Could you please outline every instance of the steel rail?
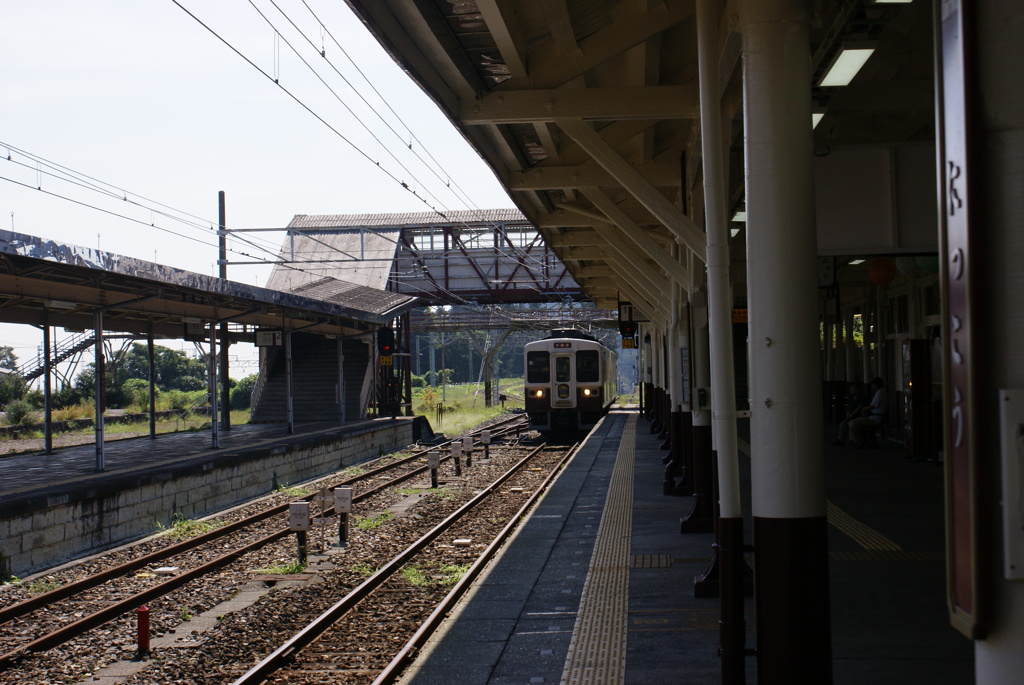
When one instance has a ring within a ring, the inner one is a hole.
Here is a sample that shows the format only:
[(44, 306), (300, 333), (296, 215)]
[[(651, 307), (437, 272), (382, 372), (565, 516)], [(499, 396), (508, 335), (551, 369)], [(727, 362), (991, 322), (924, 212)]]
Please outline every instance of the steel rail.
[(536, 456), (547, 444), (541, 444), (477, 495), (467, 502), (359, 585), (235, 681), (231, 685), (256, 685), (263, 682), (273, 673), (281, 668), (299, 651), (313, 642), (328, 630), (359, 603), (401, 569), (409, 560), (490, 495)]
[(576, 443), (563, 458), (492, 541), (438, 605), (404, 646), (373, 682), (372, 685), (389, 685), (397, 680), (406, 667), (415, 659), (419, 651), (452, 610), (487, 564), (520, 524), (522, 519), (540, 497), (545, 493), (551, 482), (561, 471), (565, 465), (575, 454), (581, 443)]
[[(289, 504), (283, 503), (266, 510), (132, 560), (0, 609), (0, 625), (54, 603), (80, 593), (155, 562), (177, 555), (208, 543), (273, 516), (287, 511)], [(407, 457), (340, 481), (339, 485), (354, 483), (370, 478), (420, 458), (436, 446), (426, 450), (420, 450)], [(408, 475), (391, 481), (383, 487), (400, 482), (427, 469), (419, 468)], [(513, 422), (523, 418), (516, 416), (495, 425)], [(316, 497), (315, 493), (303, 497), (306, 502)], [(443, 446), (455, 442), (457, 438), (439, 444)], [(484, 428), (466, 434), (471, 436)], [(360, 495), (353, 502), (366, 498)], [(442, 461), (450, 459), (446, 456)]]
[(0, 656), (0, 673), (16, 663), (18, 659), (30, 653), (43, 651), (59, 645), (125, 613), (149, 601), (162, 596), (195, 579), (229, 564), (244, 555), (289, 534), (290, 529), (283, 529), (243, 547), (234, 550), (200, 566), (152, 587), (142, 592), (117, 602), (34, 640)]
[[(139, 593), (119, 601), (36, 639), (0, 656), (0, 672), (8, 669), (28, 653), (44, 651), (68, 641), (131, 610), (140, 605), (162, 596), (247, 554), (286, 536), (292, 532), (289, 528), (284, 528)], [(75, 592), (66, 593), (61, 599), (139, 567), (138, 560), (132, 561), (96, 575), (105, 576), (104, 581), (89, 583), (95, 576), (68, 585), (57, 590), (79, 586)], [(389, 480), (353, 497), (353, 503), (357, 503), (428, 470), (424, 465)], [(251, 517), (235, 522), (226, 527), (241, 528), (243, 523), (254, 523), (254, 518), (263, 519), (288, 510), (288, 502)], [(496, 483), (501, 483), (542, 449), (543, 445), (534, 450), (499, 479)], [(176, 545), (139, 559), (153, 561), (155, 554), (163, 553), (161, 558), (168, 556), (167, 550), (177, 548), (177, 554), (198, 544), (181, 546)], [(50, 592), (7, 608), (14, 609), (55, 592)], [(420, 453), (388, 465), (394, 467), (419, 457)], [(209, 533), (184, 542), (191, 543), (204, 537), (207, 543)], [(324, 512), (324, 517), (334, 516), (335, 511)], [(44, 603), (21, 613), (26, 613), (46, 604)]]

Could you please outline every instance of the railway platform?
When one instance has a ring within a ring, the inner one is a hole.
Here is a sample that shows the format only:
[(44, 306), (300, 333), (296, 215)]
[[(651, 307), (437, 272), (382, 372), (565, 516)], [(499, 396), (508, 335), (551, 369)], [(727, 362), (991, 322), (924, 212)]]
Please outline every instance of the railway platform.
[[(718, 648), (718, 598), (695, 598), (694, 581), (711, 563), (712, 534), (679, 534), (679, 519), (690, 510), (691, 498), (663, 496), (660, 442), (636, 411), (613, 410), (582, 447), (507, 546), (487, 569), (403, 677), (404, 685), (495, 685), (559, 683), (700, 684), (721, 682)], [(950, 627), (946, 614), (943, 527), (942, 468), (903, 459), (904, 450), (892, 445), (869, 451), (831, 446), (831, 429), (826, 447), (834, 684), (841, 685), (962, 685), (974, 682), (973, 644)], [(746, 598), (747, 647), (755, 648), (753, 598)], [(741, 440), (741, 474), (749, 494), (749, 445)], [(756, 659), (747, 659), (747, 683), (756, 683)]]
[(208, 432), (163, 434), (154, 439), (136, 438), (109, 441), (105, 445), (105, 471), (96, 472), (94, 444), (63, 448), (49, 455), (37, 452), (0, 458), (0, 560), (8, 566), (7, 571), (21, 577), (85, 554), (97, 552), (152, 532), (158, 523), (169, 524), (175, 515), (195, 519), (271, 491), (276, 487), (301, 482), (402, 447), (431, 434), (423, 417), (398, 417), (339, 423), (296, 424), (294, 433), (288, 434), (282, 424), (244, 424), (220, 433), (219, 447), (213, 450)]

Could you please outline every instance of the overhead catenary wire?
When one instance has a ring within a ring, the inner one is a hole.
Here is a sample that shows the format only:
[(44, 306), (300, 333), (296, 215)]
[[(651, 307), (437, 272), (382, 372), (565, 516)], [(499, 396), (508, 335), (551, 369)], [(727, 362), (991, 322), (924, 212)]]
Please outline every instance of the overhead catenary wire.
[[(404, 181), (398, 181), (397, 177), (382, 167), (379, 162), (372, 159), (368, 153), (358, 147), (349, 139), (340, 133), (322, 117), (314, 111), (293, 93), (280, 84), (278, 80), (273, 78), (210, 27), (203, 22), (186, 8), (177, 0), (172, 0), (175, 4), (206, 29), (239, 56), (241, 57), (255, 69), (272, 81), (293, 99), (330, 129), (338, 135), (350, 146), (366, 159), (372, 162), (386, 173), (389, 177), (398, 182), (403, 188), (411, 193), (431, 208), (431, 210), (444, 219), (449, 219), (445, 212), (432, 205), (422, 196), (415, 190), (411, 189)], [(387, 150), (389, 155), (398, 162), (402, 169), (407, 172), (414, 181), (422, 186), (425, 192), (446, 210), (448, 210), (433, 193), (429, 193), (424, 183), (419, 179), (403, 164), (398, 159), (391, 151), (384, 142), (380, 140), (340, 97), (337, 93), (299, 52), (292, 44), (292, 43), (282, 36), (280, 31), (273, 23), (255, 4), (253, 0), (249, 0), (249, 2), (265, 21), (285, 43), (302, 62), (345, 108), (370, 134), (376, 142)], [(288, 15), (278, 6), (274, 0), (270, 0), (273, 5), (306, 41), (316, 51), (316, 46), (305, 33), (301, 31)], [(543, 262), (524, 252), (518, 252), (513, 255), (505, 251), (504, 248), (499, 249), (495, 248), (501, 254), (506, 257), (512, 257), (533, 262), (538, 265), (543, 265)], [(483, 211), (474, 205), (472, 205), (456, 193), (456, 198), (479, 215)], [(332, 41), (337, 42), (331, 33), (326, 28), (323, 23), (306, 3), (304, 3), (314, 17), (331, 37)], [(366, 102), (351, 83), (328, 61), (331, 66), (360, 97)], [(424, 163), (425, 166), (441, 180), (441, 179), (431, 167)], [(381, 97), (379, 92), (374, 87), (374, 91)], [(351, 61), (351, 57), (345, 53), (346, 57)], [(377, 112), (367, 102), (373, 112)], [(450, 189), (450, 182), (445, 185)], [(318, 54), (323, 55), (321, 51), (317, 51)], [(360, 69), (360, 74), (365, 78)], [(417, 159), (423, 160), (417, 155)], [(463, 222), (468, 229), (470, 227)], [(389, 109), (393, 109), (388, 105)], [(431, 159), (434, 159), (431, 154)]]
[(444, 217), (444, 214), (430, 203), (414, 189), (378, 162), (314, 110), (301, 99), (255, 63), (227, 40), (185, 7), (177, 0), (170, 0), (178, 7), (259, 73), (272, 82), (294, 101), (320, 122), (362, 157), (378, 168), (389, 178), (434, 211)]

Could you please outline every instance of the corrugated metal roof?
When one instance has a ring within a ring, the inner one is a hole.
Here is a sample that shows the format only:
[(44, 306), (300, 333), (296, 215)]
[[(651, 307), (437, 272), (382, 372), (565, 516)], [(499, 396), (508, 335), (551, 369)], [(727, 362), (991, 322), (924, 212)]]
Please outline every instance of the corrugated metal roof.
[(295, 288), (290, 292), (302, 296), (368, 311), (380, 312), (389, 311), (409, 301), (409, 297), (401, 294), (369, 288), (331, 278), (324, 278)]
[(340, 232), (312, 231), (286, 237), (279, 255), (280, 259), (293, 264), (275, 265), (266, 287), (297, 293), (296, 288), (326, 278), (340, 279), (355, 284), (380, 290), (385, 290), (395, 256), (400, 231), (396, 228), (361, 231), (348, 228)]
[(395, 228), (411, 226), (436, 225), (461, 225), (467, 223), (486, 223), (527, 221), (526, 217), (517, 209), (490, 209), (486, 210), (472, 210), (450, 211), (443, 217), (435, 212), (314, 215), (299, 214), (289, 223), (288, 228), (357, 228), (391, 227)]

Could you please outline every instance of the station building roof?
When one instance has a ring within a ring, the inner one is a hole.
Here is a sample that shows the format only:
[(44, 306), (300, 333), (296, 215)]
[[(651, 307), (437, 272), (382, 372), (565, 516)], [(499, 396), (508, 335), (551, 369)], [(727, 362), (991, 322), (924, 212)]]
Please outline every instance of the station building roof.
[(343, 337), (364, 333), (382, 325), (414, 306), (417, 298), (329, 278), (314, 278), (309, 282), (280, 290), (253, 286), (86, 247), (62, 243), (30, 235), (0, 229), (0, 321), (88, 330), (94, 326), (94, 313), (104, 311), (103, 329), (144, 335), (151, 331), (156, 337), (193, 339), (204, 337), (204, 326), (214, 322), (231, 322), (231, 340), (253, 342), (256, 329), (300, 330)]

